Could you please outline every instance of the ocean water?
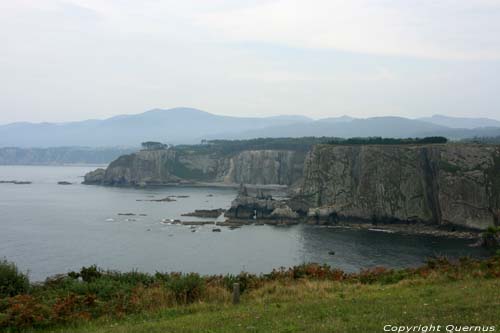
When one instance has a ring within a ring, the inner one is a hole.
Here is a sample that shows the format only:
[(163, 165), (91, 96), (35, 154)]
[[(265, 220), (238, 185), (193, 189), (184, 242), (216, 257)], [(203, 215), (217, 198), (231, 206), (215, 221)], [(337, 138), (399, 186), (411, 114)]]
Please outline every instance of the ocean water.
[[(233, 230), (223, 226), (221, 232), (212, 232), (212, 225), (197, 227), (194, 233), (189, 226), (165, 224), (162, 219), (203, 220), (192, 217), (184, 217), (180, 215), (198, 209), (228, 208), (236, 195), (236, 189), (224, 188), (166, 187), (145, 189), (106, 187), (80, 184), (85, 173), (96, 168), (95, 166), (0, 166), (0, 180), (20, 180), (33, 181), (29, 185), (0, 184), (0, 256), (17, 263), (23, 271), (29, 271), (31, 280), (42, 280), (49, 276), (79, 269), (83, 266), (95, 264), (103, 268), (121, 270), (198, 272), (203, 274), (236, 273), (243, 271), (258, 273), (270, 271), (274, 268), (286, 267), (306, 262), (326, 263), (351, 272), (374, 266), (401, 267), (420, 265), (431, 255), (445, 255), (450, 257), (486, 255), (481, 249), (469, 247), (470, 241), (437, 237), (394, 234), (379, 232), (305, 225), (281, 227), (252, 225)], [(172, 202), (137, 201), (163, 198), (169, 196), (188, 196)], [(58, 185), (57, 181), (70, 181), (73, 185)], [(117, 215), (130, 212), (136, 216)]]

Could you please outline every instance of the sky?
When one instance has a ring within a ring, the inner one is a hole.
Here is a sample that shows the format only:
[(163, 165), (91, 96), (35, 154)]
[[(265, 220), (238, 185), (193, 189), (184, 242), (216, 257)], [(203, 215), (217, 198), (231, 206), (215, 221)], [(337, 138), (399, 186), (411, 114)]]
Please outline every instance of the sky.
[(240, 116), (265, 116), (285, 114), (305, 115), (314, 118), (348, 115), (358, 117), (389, 115), (416, 117), (438, 114), (459, 116), (500, 118), (500, 0), (181, 0), (0, 0), (0, 124), (19, 121), (58, 122), (106, 118), (114, 115), (139, 113), (154, 108), (193, 107), (217, 114)]

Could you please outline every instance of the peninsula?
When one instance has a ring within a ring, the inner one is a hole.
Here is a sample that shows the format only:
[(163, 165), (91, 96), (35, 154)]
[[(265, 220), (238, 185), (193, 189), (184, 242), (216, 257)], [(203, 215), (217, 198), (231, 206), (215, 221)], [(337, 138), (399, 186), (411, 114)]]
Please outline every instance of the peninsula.
[[(419, 223), (437, 226), (454, 226), (482, 230), (500, 224), (500, 146), (483, 144), (447, 143), (445, 139), (437, 137), (422, 139), (334, 139), (330, 138), (276, 139), (262, 139), (235, 141), (220, 140), (204, 142), (200, 145), (170, 146), (151, 146), (132, 154), (121, 156), (110, 164), (107, 169), (98, 169), (85, 175), (84, 184), (123, 186), (186, 185), (208, 184), (230, 186), (245, 184), (260, 186), (278, 185), (287, 187), (291, 196), (289, 201), (277, 203), (271, 210), (268, 202), (256, 200), (245, 201), (238, 209), (250, 211), (258, 210), (262, 216), (279, 218), (296, 216), (317, 223), (335, 223), (339, 221), (358, 220), (380, 223)], [(234, 213), (234, 209), (228, 212), (232, 217), (249, 218)]]

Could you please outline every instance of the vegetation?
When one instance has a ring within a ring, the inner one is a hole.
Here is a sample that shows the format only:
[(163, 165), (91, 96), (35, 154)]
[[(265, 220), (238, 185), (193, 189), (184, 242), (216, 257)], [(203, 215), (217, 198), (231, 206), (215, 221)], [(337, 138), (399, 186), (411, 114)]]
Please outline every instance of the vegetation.
[(461, 171), (461, 169), (460, 167), (445, 160), (439, 160), (439, 165), (440, 169), (454, 174), (460, 171)]
[(305, 152), (309, 150), (311, 146), (318, 144), (343, 144), (347, 145), (362, 144), (423, 144), (446, 143), (447, 139), (443, 137), (407, 138), (385, 138), (379, 137), (351, 138), (347, 139), (334, 137), (302, 137), (300, 138), (262, 138), (243, 140), (202, 140), (201, 144), (197, 145), (180, 145), (176, 146), (177, 150), (188, 154), (205, 153), (213, 153), (230, 154), (245, 150), (262, 150), (266, 149), (279, 150), (291, 150)]
[(469, 138), (461, 140), (462, 142), (467, 143), (487, 144), (500, 144), (500, 136), (493, 136), (491, 137), (477, 137)]
[(329, 144), (348, 145), (363, 145), (367, 144), (378, 145), (400, 145), (413, 144), (411, 145), (420, 144), (443, 144), (448, 142), (447, 138), (439, 136), (432, 136), (434, 137), (414, 138), (393, 138), (371, 137), (364, 137), (344, 139), (336, 139), (328, 142)]
[[(442, 258), (435, 258), (422, 267), (397, 270), (378, 268), (364, 270), (358, 273), (347, 273), (325, 265), (305, 264), (287, 269), (283, 268), (264, 275), (251, 274), (203, 276), (196, 274), (166, 273), (146, 274), (133, 271), (125, 273), (101, 270), (95, 266), (83, 268), (79, 271), (53, 277), (40, 284), (31, 284), (28, 290), (4, 297), (0, 301), (0, 329), (11, 331), (49, 330), (53, 332), (206, 332), (269, 331), (292, 332), (314, 331), (323, 332), (356, 332), (381, 331), (381, 324), (466, 324), (499, 325), (500, 255), (482, 261), (465, 258), (455, 262)], [(230, 288), (234, 282), (240, 282), (243, 291), (241, 304), (237, 306), (230, 305)]]
[(336, 138), (326, 137), (303, 137), (301, 138), (260, 138), (244, 140), (202, 140), (202, 143), (198, 145), (180, 145), (176, 146), (177, 149), (183, 151), (193, 153), (206, 153), (215, 152), (225, 154), (230, 154), (245, 150), (262, 150), (266, 149), (281, 150), (308, 151), (312, 145), (324, 143)]
[(6, 297), (24, 293), (28, 291), (29, 285), (29, 281), (27, 275), (19, 271), (15, 264), (4, 259), (0, 261), (0, 297)]
[(500, 250), (500, 226), (489, 226), (487, 230), (483, 232), (482, 237), (483, 246), (493, 251)]
[(148, 141), (146, 142), (142, 142), (141, 145), (143, 149), (148, 150), (160, 150), (167, 149), (169, 145), (158, 142)]

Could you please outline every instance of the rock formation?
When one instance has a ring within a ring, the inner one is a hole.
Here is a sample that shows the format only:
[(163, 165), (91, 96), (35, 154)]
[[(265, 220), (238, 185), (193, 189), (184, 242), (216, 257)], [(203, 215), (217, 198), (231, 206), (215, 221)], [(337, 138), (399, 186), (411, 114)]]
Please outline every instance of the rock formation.
[(306, 218), (313, 223), (334, 223), (341, 220), (360, 220), (381, 223), (398, 222), (485, 229), (489, 226), (500, 224), (500, 146), (469, 144), (445, 144), (359, 145), (322, 144), (313, 146), (307, 154), (301, 151), (287, 150), (252, 150), (226, 151), (185, 147), (143, 151), (122, 156), (110, 164), (106, 170), (100, 169), (85, 175), (85, 183), (90, 184), (138, 186), (201, 182), (232, 184), (265, 184), (289, 185), (294, 194), (289, 202), (278, 201), (261, 193), (255, 196), (248, 195), (248, 190), (243, 187), (226, 216), (247, 219), (257, 214), (257, 218), (274, 219), (287, 219)]
[(248, 189), (242, 184), (241, 184), (238, 195), (231, 205), (231, 207), (225, 214), (225, 216), (233, 219), (254, 220), (258, 221), (263, 220), (269, 222), (271, 221), (283, 223), (294, 223), (300, 216), (287, 205), (286, 201), (273, 199), (271, 195), (264, 194), (262, 190), (258, 190), (255, 196), (248, 193)]
[(216, 182), (228, 184), (236, 184), (241, 183), (267, 185), (265, 184), (290, 185), (297, 181), (302, 175), (302, 170), (305, 153), (283, 150), (248, 150), (227, 154), (209, 151), (201, 153), (192, 153), (187, 150), (178, 150), (174, 148), (158, 150), (143, 150), (133, 154), (121, 156), (110, 164), (106, 170), (99, 169), (85, 175), (84, 184), (137, 186), (197, 182)]
[(333, 222), (344, 219), (361, 219), (376, 222), (417, 222), (440, 225), (447, 225), (451, 224), (470, 228), (483, 229), (499, 223), (500, 209), (500, 146), (478, 145), (446, 144), (444, 145), (363, 145), (353, 146), (331, 145), (317, 145), (309, 153), (305, 161), (303, 181), (299, 193), (292, 201), (292, 208), (307, 215), (311, 221), (321, 223)]

